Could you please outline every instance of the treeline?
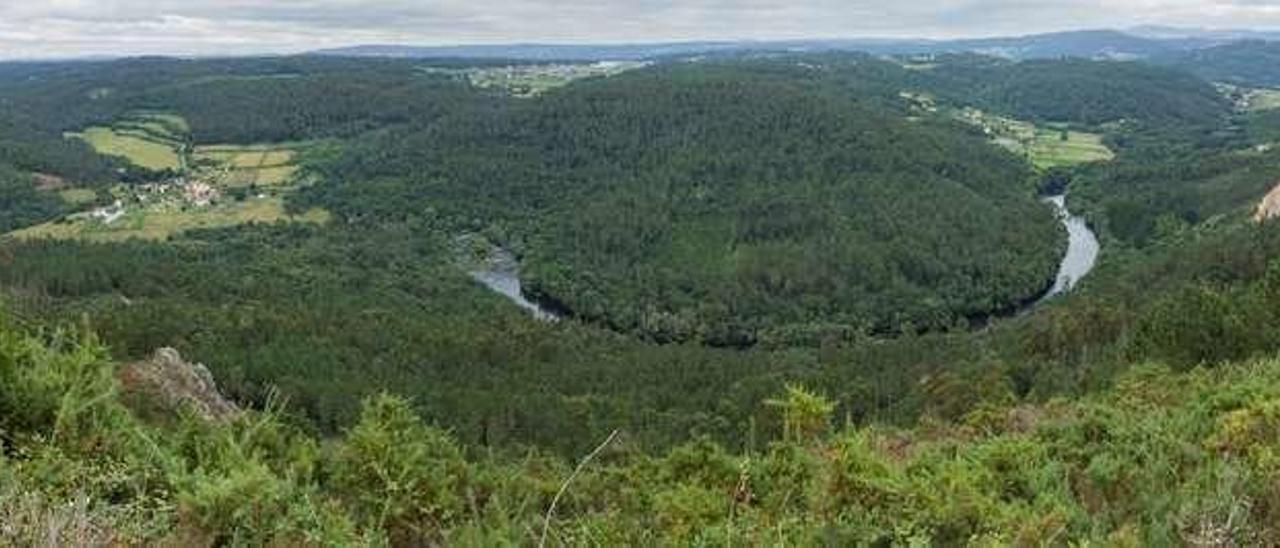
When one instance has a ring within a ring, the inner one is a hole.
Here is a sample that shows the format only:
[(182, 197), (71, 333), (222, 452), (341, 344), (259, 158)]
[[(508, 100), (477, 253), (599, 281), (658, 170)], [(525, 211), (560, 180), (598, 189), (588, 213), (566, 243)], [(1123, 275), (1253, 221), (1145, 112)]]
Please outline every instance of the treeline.
[(351, 143), (342, 153), (312, 165), (323, 181), (306, 192), (307, 205), (321, 205), (348, 219), (372, 223), (412, 218), (433, 219), (456, 231), (486, 231), (524, 256), (531, 292), (572, 312), (573, 316), (660, 341), (697, 341), (734, 346), (811, 336), (822, 329), (891, 331), (945, 328), (963, 319), (1013, 307), (1039, 293), (1052, 277), (1062, 238), (1049, 210), (1032, 199), (1033, 174), (1017, 159), (946, 123), (912, 123), (876, 108), (880, 99), (857, 100), (825, 74), (787, 62), (759, 61), (722, 64), (672, 65), (581, 83), (530, 101), (445, 117), (438, 124), (411, 126)]

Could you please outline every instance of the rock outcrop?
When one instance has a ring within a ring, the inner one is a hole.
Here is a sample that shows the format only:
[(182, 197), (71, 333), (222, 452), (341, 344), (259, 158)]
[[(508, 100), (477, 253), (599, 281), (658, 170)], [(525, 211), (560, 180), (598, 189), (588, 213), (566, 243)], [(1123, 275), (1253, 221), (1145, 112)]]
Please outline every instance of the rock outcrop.
[(240, 412), (239, 408), (220, 393), (210, 372), (203, 364), (185, 362), (174, 348), (161, 348), (148, 360), (128, 364), (123, 367), (119, 374), (122, 384), (135, 400), (142, 399), (148, 407), (159, 407), (172, 411), (185, 407), (203, 419), (213, 422), (225, 422), (235, 417)]
[(1263, 199), (1259, 204), (1255, 212), (1254, 219), (1257, 223), (1280, 216), (1280, 185), (1276, 185)]

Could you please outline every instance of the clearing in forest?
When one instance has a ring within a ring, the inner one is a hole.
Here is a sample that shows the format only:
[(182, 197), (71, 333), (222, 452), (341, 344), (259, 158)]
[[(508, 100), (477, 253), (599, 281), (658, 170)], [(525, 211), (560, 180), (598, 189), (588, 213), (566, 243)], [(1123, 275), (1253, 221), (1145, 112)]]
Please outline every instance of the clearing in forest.
[(72, 188), (61, 189), (65, 201), (85, 209), (58, 220), (11, 233), (13, 237), (25, 239), (43, 238), (118, 241), (133, 239), (160, 240), (187, 230), (233, 226), (247, 223), (302, 222), (325, 223), (329, 213), (318, 209), (294, 216), (285, 211), (285, 199), (295, 188), (298, 152), (308, 144), (212, 145), (192, 148), (187, 145), (189, 128), (181, 117), (158, 113), (138, 113), (121, 119), (108, 128), (90, 128), (81, 135), (101, 152), (123, 156), (135, 164), (155, 170), (171, 168), (174, 174), (162, 180), (119, 185), (100, 197), (92, 191)]
[(97, 193), (93, 190), (85, 188), (69, 188), (57, 192), (62, 200), (67, 203), (74, 206), (80, 206), (93, 203), (97, 198)]
[(477, 88), (502, 90), (515, 97), (533, 97), (583, 78), (612, 76), (627, 71), (648, 66), (648, 62), (628, 61), (603, 61), (595, 63), (573, 63), (516, 65), (500, 67), (482, 67), (463, 69), (453, 69), (426, 67), (421, 70), (432, 73), (442, 73), (462, 76)]
[(1215, 86), (1222, 94), (1232, 101), (1238, 111), (1253, 112), (1280, 109), (1280, 89), (1268, 88), (1252, 88), (1223, 83), (1219, 83)]
[(79, 133), (67, 134), (71, 137), (82, 139), (101, 154), (123, 158), (135, 165), (146, 169), (158, 171), (167, 169), (177, 171), (184, 169), (186, 165), (184, 153), (190, 127), (183, 118), (174, 114), (158, 112), (134, 112), (121, 117), (109, 126), (90, 127)]
[(1114, 158), (1114, 154), (1103, 142), (1101, 135), (1064, 129), (1038, 128), (1030, 147), (1029, 155), (1033, 164), (1040, 170), (1058, 166), (1067, 166), (1100, 161), (1107, 161)]
[(253, 197), (240, 201), (233, 201), (202, 207), (185, 206), (137, 207), (130, 209), (119, 218), (108, 222), (99, 216), (75, 216), (14, 232), (9, 235), (19, 239), (75, 239), (104, 242), (123, 241), (132, 239), (162, 240), (174, 234), (194, 229), (217, 228), (252, 223), (273, 223), (279, 221), (326, 223), (330, 214), (317, 208), (299, 215), (292, 215), (286, 212), (282, 197)]
[(253, 186), (268, 187), (285, 185), (292, 182), (297, 171), (296, 156), (301, 145), (214, 145), (197, 147), (194, 155), (195, 165), (205, 167), (228, 188), (244, 188)]
[(84, 140), (100, 154), (124, 158), (133, 164), (146, 169), (158, 171), (167, 169), (178, 170), (182, 168), (183, 164), (180, 145), (169, 143), (149, 137), (147, 133), (138, 130), (120, 129), (113, 127), (90, 127), (83, 132), (69, 136)]
[(1246, 97), (1246, 109), (1252, 111), (1259, 111), (1280, 109), (1280, 90), (1274, 89), (1256, 89), (1251, 91)]
[(1104, 144), (1102, 135), (1073, 130), (1064, 124), (1045, 124), (1038, 126), (1030, 122), (995, 115), (972, 108), (965, 108), (952, 113), (955, 118), (980, 128), (994, 142), (1024, 157), (1039, 170), (1112, 160), (1115, 154)]

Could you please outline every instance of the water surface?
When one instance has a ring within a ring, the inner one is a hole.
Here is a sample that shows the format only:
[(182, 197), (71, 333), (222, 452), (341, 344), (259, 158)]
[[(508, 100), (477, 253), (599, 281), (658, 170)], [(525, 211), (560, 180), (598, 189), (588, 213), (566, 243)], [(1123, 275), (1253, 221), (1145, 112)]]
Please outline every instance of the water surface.
[(480, 268), (469, 272), (470, 276), (493, 291), (504, 296), (522, 308), (528, 311), (537, 319), (543, 321), (559, 321), (559, 316), (547, 309), (529, 300), (524, 296), (519, 276), (519, 266), (515, 258), (509, 251), (502, 249), (495, 249)]
[(1038, 302), (1043, 302), (1071, 290), (1078, 282), (1090, 273), (1095, 266), (1100, 249), (1098, 240), (1083, 218), (1071, 214), (1066, 207), (1064, 193), (1045, 198), (1044, 202), (1051, 204), (1062, 222), (1068, 231), (1069, 237), (1068, 249), (1060, 265), (1054, 285)]

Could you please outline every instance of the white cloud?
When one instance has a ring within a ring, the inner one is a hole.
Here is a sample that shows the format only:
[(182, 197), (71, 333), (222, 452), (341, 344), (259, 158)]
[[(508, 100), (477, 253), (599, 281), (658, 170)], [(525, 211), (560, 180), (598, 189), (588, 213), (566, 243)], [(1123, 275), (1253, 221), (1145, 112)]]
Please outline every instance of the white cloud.
[(820, 37), (945, 37), (1017, 34), (1078, 28), (1160, 24), (1229, 27), (1280, 27), (1280, 4), (1273, 0), (920, 0), (900, 2), (877, 0), (243, 0), (0, 0), (0, 58), (109, 54), (233, 54), (300, 51), (320, 47), (365, 43), (445, 44), (511, 42), (616, 42), (709, 39), (766, 39)]

